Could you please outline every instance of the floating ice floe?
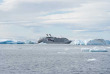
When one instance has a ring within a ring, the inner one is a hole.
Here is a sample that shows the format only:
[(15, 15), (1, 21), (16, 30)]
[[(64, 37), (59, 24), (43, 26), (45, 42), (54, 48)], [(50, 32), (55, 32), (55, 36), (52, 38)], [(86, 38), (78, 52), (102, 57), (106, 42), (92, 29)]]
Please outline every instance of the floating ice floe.
[(96, 59), (94, 58), (90, 59), (86, 60), (88, 61), (96, 61)]
[(109, 48), (110, 48), (110, 47), (106, 47)]
[(90, 48), (81, 48), (81, 51), (84, 52), (90, 52)]
[(91, 52), (109, 52), (105, 49), (93, 49), (91, 50), (89, 51)]
[(81, 51), (84, 52), (109, 52), (104, 48), (99, 48), (93, 47), (95, 48), (82, 48)]
[(59, 54), (66, 54), (66, 52), (56, 52)]

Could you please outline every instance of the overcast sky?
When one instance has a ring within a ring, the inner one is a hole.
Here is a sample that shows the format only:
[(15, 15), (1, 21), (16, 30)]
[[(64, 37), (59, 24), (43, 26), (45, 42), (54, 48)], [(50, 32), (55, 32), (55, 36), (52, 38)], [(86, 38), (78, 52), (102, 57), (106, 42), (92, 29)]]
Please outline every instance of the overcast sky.
[(52, 36), (65, 37), (69, 38), (70, 39), (93, 39), (98, 38), (109, 39), (110, 41), (110, 0), (0, 0), (0, 39), (6, 39), (4, 38), (11, 39), (36, 39), (36, 40), (43, 36), (45, 36), (45, 34), (52, 34)]

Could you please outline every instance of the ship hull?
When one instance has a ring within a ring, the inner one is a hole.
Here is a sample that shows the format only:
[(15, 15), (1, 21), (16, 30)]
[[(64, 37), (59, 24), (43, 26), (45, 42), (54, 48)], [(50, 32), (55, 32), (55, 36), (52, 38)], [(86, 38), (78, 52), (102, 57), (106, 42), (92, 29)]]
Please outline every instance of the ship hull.
[(52, 44), (70, 44), (72, 42), (45, 42), (43, 43)]
[(73, 41), (66, 39), (68, 38), (63, 38), (51, 37), (45, 37), (40, 39), (39, 38), (38, 43), (40, 43), (53, 44), (69, 44)]

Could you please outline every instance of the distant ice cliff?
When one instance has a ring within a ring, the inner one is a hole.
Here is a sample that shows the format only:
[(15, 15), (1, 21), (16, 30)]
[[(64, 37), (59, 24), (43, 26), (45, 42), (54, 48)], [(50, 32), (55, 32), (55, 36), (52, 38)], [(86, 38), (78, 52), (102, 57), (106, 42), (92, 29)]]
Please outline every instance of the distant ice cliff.
[(87, 45), (106, 45), (107, 44), (105, 40), (103, 39), (96, 39), (88, 41)]
[(110, 45), (110, 41), (109, 40), (99, 39), (95, 39), (91, 40), (73, 40), (72, 44), (75, 45)]

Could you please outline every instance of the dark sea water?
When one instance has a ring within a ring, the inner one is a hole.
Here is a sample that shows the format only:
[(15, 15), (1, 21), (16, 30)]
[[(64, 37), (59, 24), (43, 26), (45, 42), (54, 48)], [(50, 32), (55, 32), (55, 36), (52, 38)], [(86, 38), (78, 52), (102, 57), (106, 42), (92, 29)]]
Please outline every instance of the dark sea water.
[[(11, 45), (5, 44), (7, 45), (0, 45), (0, 74), (110, 74), (110, 46), (77, 46), (71, 45), (59, 44), (61, 45), (55, 44), (50, 45), (46, 44), (33, 44), (28, 45), (24, 44), (18, 45)], [(92, 49), (94, 48), (101, 49), (105, 49), (109, 52), (82, 52), (82, 49), (87, 49), (85, 48), (89, 49), (88, 48)]]

